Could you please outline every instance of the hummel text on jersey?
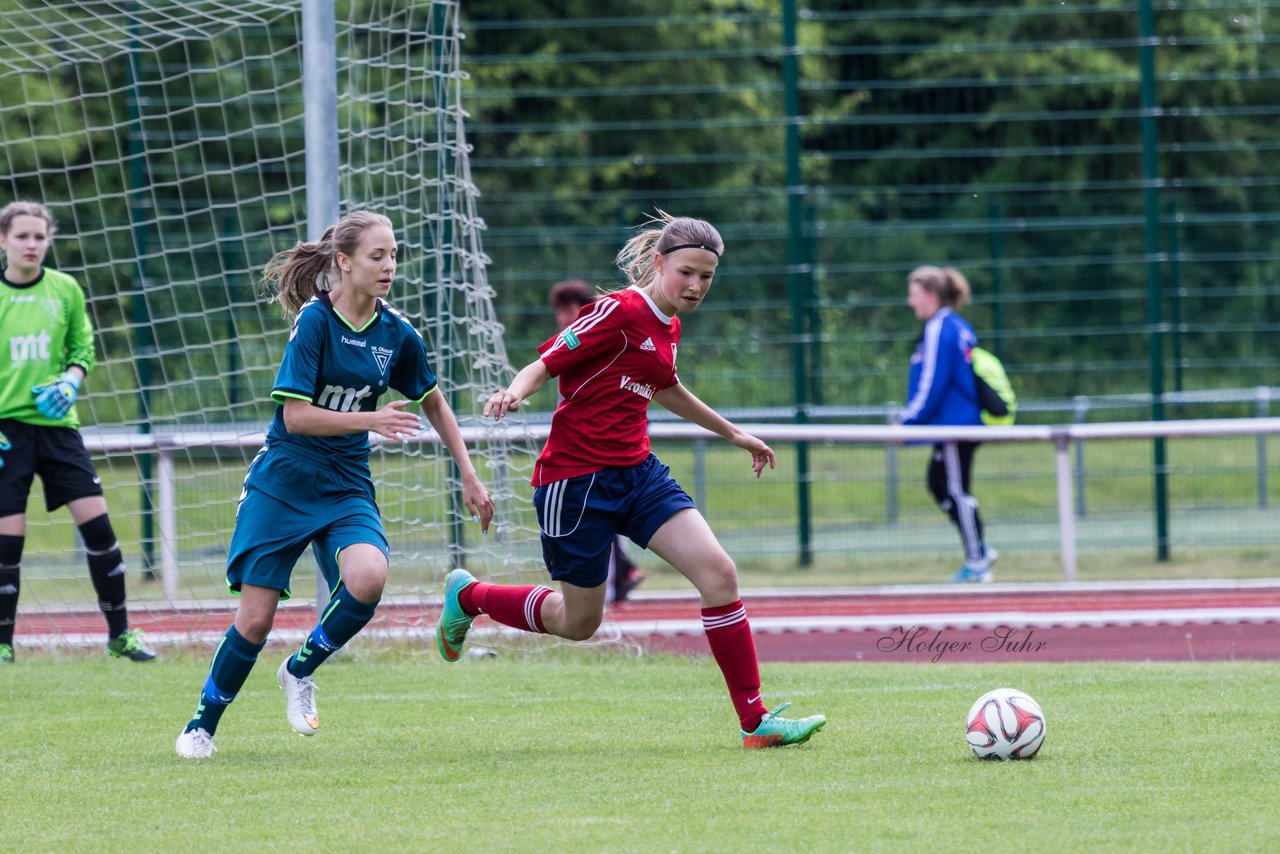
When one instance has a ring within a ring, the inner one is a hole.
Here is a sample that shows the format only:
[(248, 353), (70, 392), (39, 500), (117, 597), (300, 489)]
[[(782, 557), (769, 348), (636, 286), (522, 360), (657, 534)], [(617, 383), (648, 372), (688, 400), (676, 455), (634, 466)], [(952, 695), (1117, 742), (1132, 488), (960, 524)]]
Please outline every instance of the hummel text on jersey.
[(651, 337), (649, 337), (639, 346), (642, 351), (656, 351), (655, 345), (654, 345)]
[(366, 341), (357, 339), (351, 339), (342, 334), (341, 339), (342, 343), (362, 348), (366, 347)]
[(13, 336), (9, 338), (10, 359), (13, 363), (37, 360), (48, 360), (50, 356), (49, 344), (52, 338), (46, 330), (42, 330), (37, 334)]
[(631, 376), (623, 375), (620, 382), (620, 388), (641, 396), (648, 400), (652, 400), (657, 389), (650, 385), (637, 382), (632, 382)]
[(321, 407), (340, 412), (349, 412), (355, 410), (361, 401), (370, 395), (370, 388), (368, 384), (359, 390), (333, 385), (326, 385), (316, 400), (315, 405)]

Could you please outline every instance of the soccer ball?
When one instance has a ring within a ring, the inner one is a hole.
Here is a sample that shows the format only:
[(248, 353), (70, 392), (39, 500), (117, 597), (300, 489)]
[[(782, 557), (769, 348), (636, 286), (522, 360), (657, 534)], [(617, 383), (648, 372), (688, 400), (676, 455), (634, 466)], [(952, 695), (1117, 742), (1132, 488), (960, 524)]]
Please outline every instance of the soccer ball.
[(970, 709), (966, 721), (966, 740), (974, 755), (981, 759), (996, 760), (1031, 759), (1036, 755), (1043, 743), (1046, 733), (1046, 719), (1040, 707), (1028, 694), (1009, 688), (997, 688), (981, 696)]

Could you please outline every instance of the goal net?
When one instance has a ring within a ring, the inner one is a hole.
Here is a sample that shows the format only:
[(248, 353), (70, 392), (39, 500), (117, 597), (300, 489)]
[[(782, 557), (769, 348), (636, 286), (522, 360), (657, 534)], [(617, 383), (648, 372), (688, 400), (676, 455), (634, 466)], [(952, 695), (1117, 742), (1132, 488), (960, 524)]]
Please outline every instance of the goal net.
[[(130, 619), (161, 644), (213, 640), (224, 632), (234, 602), (225, 586), (225, 558), (241, 483), (273, 411), (268, 395), (288, 334), (285, 318), (257, 292), (262, 266), (273, 253), (307, 237), (301, 1), (251, 0), (0, 0), (0, 204), (16, 198), (43, 201), (59, 227), (47, 264), (75, 276), (87, 291), (99, 362), (87, 380), (79, 411), (128, 567)], [(462, 109), (458, 2), (354, 1), (337, 5), (338, 196), (343, 211), (367, 207), (389, 215), (401, 240), (401, 264), (390, 301), (424, 333), (442, 387), (467, 431), (473, 458), (498, 507), (487, 537), (468, 519), (451, 459), (430, 433), (407, 447), (377, 447), (371, 459), (392, 554), (390, 586), (370, 635), (430, 633), (444, 573), (461, 564), (492, 580), (544, 579), (527, 485), (535, 445), (523, 423), (481, 424), (482, 401), (512, 375), (487, 279)], [(48, 515), (38, 479), (30, 500), (16, 645), (100, 645), (105, 633), (75, 529), (64, 509)], [(308, 553), (293, 572), (294, 596), (277, 621), (277, 638), (292, 640), (314, 621), (315, 563)]]

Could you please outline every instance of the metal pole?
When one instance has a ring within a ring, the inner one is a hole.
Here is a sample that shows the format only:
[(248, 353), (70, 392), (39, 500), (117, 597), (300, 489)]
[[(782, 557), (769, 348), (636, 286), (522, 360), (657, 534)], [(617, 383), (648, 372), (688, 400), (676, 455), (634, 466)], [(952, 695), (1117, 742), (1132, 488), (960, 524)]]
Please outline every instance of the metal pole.
[[(1086, 472), (1084, 442), (1076, 442), (1075, 447), (1076, 487), (1076, 514), (1082, 518), (1087, 515), (1086, 492)], [(1087, 396), (1075, 396), (1073, 410), (1075, 423), (1084, 423), (1089, 409), (1089, 404)]]
[[(438, 176), (455, 174), (454, 149), (449, 143), (453, 129), (446, 126), (451, 120), (447, 106), (449, 99), (449, 78), (445, 71), (451, 58), (446, 51), (449, 22), (447, 6), (437, 3), (431, 8), (429, 37), (432, 46), (434, 95), (437, 107), (437, 134), (441, 144), (437, 150)], [(437, 270), (439, 302), (437, 312), (439, 317), (446, 318), (454, 316), (451, 303), (455, 296), (455, 244), (452, 188), (445, 180), (436, 183), (435, 214), (440, 221), (439, 265)], [(451, 567), (466, 568), (465, 534), (462, 513), (452, 512), (449, 517)], [(458, 350), (453, 339), (455, 334), (451, 323), (440, 323), (439, 353), (455, 354)], [(460, 361), (451, 354), (442, 364), (441, 376), (448, 377), (458, 376)], [(457, 412), (461, 404), (458, 383), (454, 382), (449, 393), (450, 406)], [(449, 459), (452, 482), (461, 484), (461, 476), (456, 461)], [(456, 507), (463, 507), (459, 493)]]
[(173, 450), (169, 448), (159, 450), (157, 471), (158, 481), (159, 517), (162, 587), (166, 601), (173, 603), (177, 601), (178, 587), (177, 545), (178, 541), (177, 524), (177, 504), (175, 484), (176, 477)]
[(707, 503), (707, 460), (708, 442), (703, 439), (695, 439), (693, 443), (694, 463), (694, 502), (704, 517), (709, 517), (709, 511)]
[[(318, 240), (339, 217), (339, 156), (338, 135), (335, 0), (302, 0), (302, 35), (305, 161), (307, 217), (307, 236), (309, 241)], [(321, 571), (316, 567), (316, 610), (319, 617), (328, 599), (330, 591)]]
[[(1147, 316), (1150, 333), (1149, 350), (1152, 405), (1152, 421), (1164, 421), (1163, 386), (1164, 325), (1162, 319), (1162, 288), (1160, 240), (1160, 190), (1163, 184), (1159, 169), (1156, 122), (1160, 112), (1157, 102), (1154, 54), (1158, 39), (1155, 34), (1152, 0), (1139, 0), (1139, 40), (1141, 123), (1145, 249), (1147, 281)], [(1169, 532), (1166, 445), (1164, 437), (1157, 437), (1153, 444), (1155, 520), (1156, 524), (1156, 558), (1159, 563), (1169, 560)]]
[(1064, 576), (1064, 580), (1071, 582), (1077, 581), (1077, 567), (1073, 505), (1069, 452), (1070, 438), (1064, 433), (1059, 433), (1054, 437), (1055, 446), (1057, 493), (1060, 539), (1060, 550)]
[[(889, 524), (895, 524), (899, 521), (900, 510), (898, 460), (898, 445), (890, 442), (885, 442), (886, 517)], [(894, 412), (886, 413), (886, 423), (892, 425), (897, 421)]]
[[(790, 298), (794, 405), (796, 423), (807, 423), (808, 379), (806, 375), (808, 336), (806, 332), (806, 277), (808, 270), (804, 240), (804, 204), (806, 191), (801, 172), (799, 127), (801, 120), (799, 105), (796, 27), (797, 13), (795, 0), (783, 0), (782, 9), (783, 48), (782, 65), (784, 94), (787, 224), (787, 279)], [(810, 506), (810, 480), (807, 442), (796, 442), (797, 481), (798, 564), (803, 567), (812, 565), (812, 524)]]
[[(134, 324), (134, 355), (137, 374), (137, 407), (140, 433), (152, 433), (150, 414), (150, 391), (153, 363), (156, 350), (154, 333), (147, 300), (147, 280), (145, 264), (147, 237), (144, 222), (147, 216), (146, 192), (149, 185), (141, 112), (143, 100), (140, 90), (141, 60), (140, 46), (135, 38), (138, 26), (137, 3), (129, 6), (129, 27), (131, 42), (126, 69), (129, 93), (126, 103), (128, 126), (129, 216), (133, 241), (135, 285), (132, 297), (132, 320)], [(141, 541), (144, 579), (154, 580), (155, 538), (155, 514), (150, 491), (153, 485), (153, 454), (142, 453), (137, 456), (140, 480)]]
[(339, 156), (338, 135), (335, 0), (304, 0), (302, 9), (304, 118), (307, 224), (307, 240), (318, 240), (339, 217)]
[[(1267, 435), (1259, 433), (1256, 438), (1256, 458), (1258, 506), (1263, 509), (1267, 508), (1269, 503), (1269, 490), (1267, 464)], [(1269, 416), (1270, 404), (1270, 391), (1266, 386), (1255, 388), (1255, 417), (1264, 418)]]

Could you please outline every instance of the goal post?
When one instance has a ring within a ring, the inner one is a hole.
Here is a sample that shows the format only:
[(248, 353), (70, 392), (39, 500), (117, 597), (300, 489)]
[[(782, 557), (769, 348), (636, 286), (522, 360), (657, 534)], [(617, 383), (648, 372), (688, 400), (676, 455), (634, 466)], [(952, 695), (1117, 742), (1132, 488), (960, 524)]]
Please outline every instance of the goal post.
[[(289, 331), (281, 311), (257, 292), (262, 266), (273, 253), (316, 234), (316, 219), (367, 206), (391, 217), (401, 244), (400, 266), (390, 302), (422, 331), (442, 386), (461, 421), (480, 437), (469, 450), (498, 507), (492, 529), (483, 537), (460, 503), (460, 483), (446, 451), (436, 441), (375, 448), (371, 463), (393, 556), (388, 599), (427, 603), (420, 609), (388, 609), (411, 628), (434, 619), (430, 605), (447, 570), (463, 563), (488, 578), (511, 580), (544, 578), (527, 483), (536, 447), (522, 421), (485, 426), (478, 417), (483, 400), (512, 375), (488, 280), (461, 99), (461, 35), (457, 0), (345, 0), (332, 5), (332, 96), (317, 95), (305, 80), (303, 43), (314, 0), (0, 0), (0, 202), (28, 198), (48, 205), (58, 226), (47, 264), (75, 276), (86, 290), (99, 359), (77, 404), (127, 563), (131, 622), (165, 638), (207, 637), (209, 612), (222, 619), (235, 602), (225, 595), (225, 556), (244, 473), (274, 407), (268, 395)], [(67, 512), (46, 513), (38, 481), (30, 499), (16, 644), (98, 635), (103, 625)], [(337, 133), (332, 175), (317, 177), (307, 164), (319, 154), (306, 129), (321, 114)], [(293, 574), (299, 603), (314, 595), (314, 566), (307, 555)], [(167, 554), (177, 567), (174, 585), (146, 581)], [(322, 179), (333, 193), (315, 211), (309, 198)], [(121, 437), (147, 437), (138, 450)]]

